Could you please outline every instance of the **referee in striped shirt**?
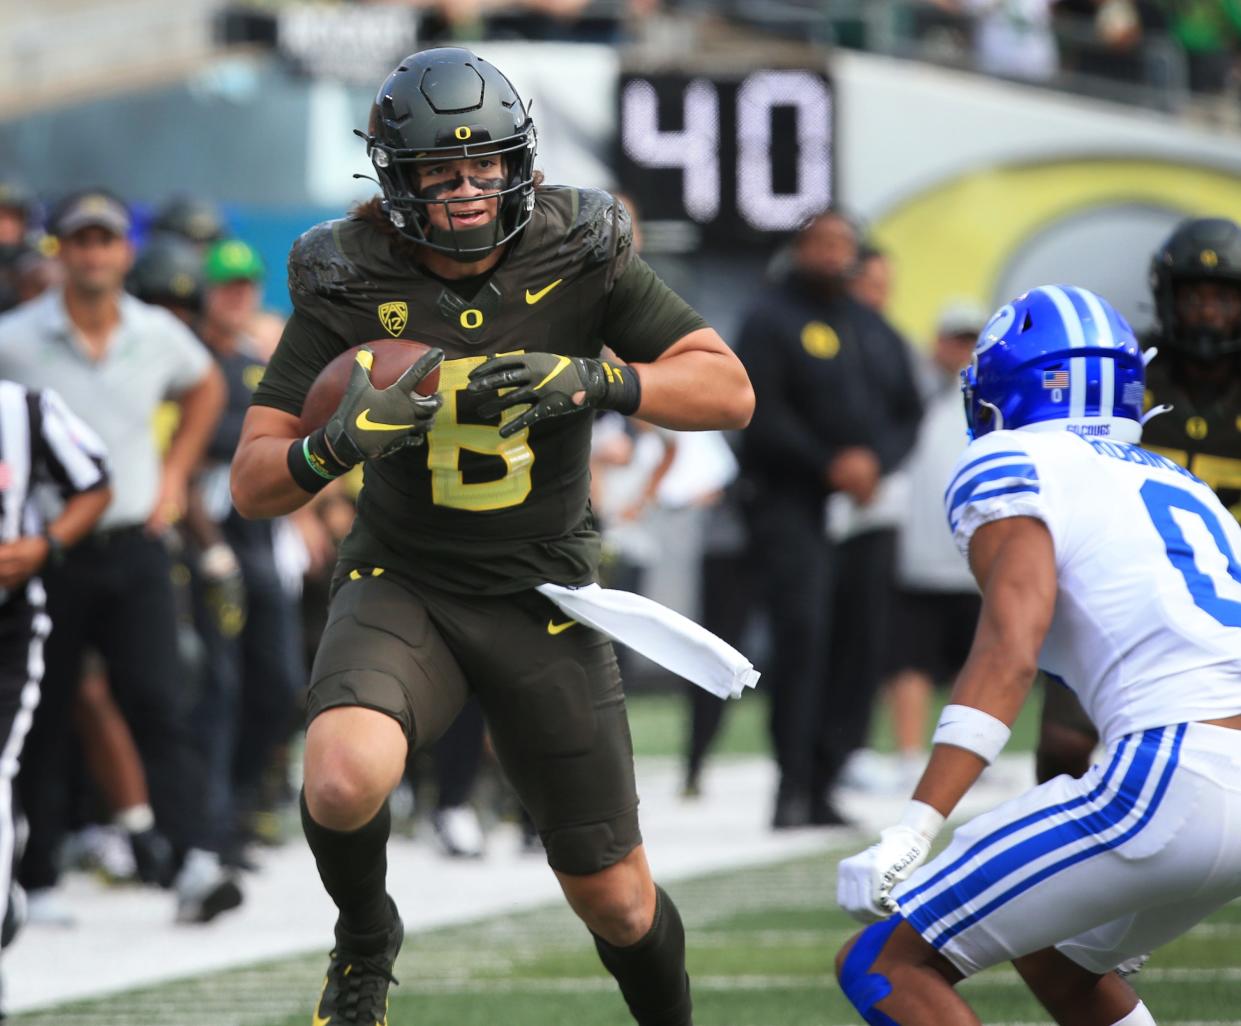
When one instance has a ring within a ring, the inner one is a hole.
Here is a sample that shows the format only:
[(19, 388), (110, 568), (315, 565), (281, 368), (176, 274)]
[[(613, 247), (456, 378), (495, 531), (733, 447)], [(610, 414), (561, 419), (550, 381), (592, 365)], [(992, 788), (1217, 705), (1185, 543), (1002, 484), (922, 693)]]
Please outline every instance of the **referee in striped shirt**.
[[(73, 414), (53, 390), (31, 391), (13, 382), (0, 379), (0, 922), (0, 946), (7, 946), (19, 926), (22, 897), (12, 879), (17, 815), (13, 798), (13, 785), (23, 744), (39, 699), (43, 662), (43, 643), (51, 627), (39, 572), (45, 565), (58, 563), (64, 553), (94, 527), (111, 500), (104, 447), (97, 435)], [(35, 493), (48, 488), (59, 493), (63, 502), (59, 514), (46, 523), (39, 509), (50, 504), (35, 500)]]

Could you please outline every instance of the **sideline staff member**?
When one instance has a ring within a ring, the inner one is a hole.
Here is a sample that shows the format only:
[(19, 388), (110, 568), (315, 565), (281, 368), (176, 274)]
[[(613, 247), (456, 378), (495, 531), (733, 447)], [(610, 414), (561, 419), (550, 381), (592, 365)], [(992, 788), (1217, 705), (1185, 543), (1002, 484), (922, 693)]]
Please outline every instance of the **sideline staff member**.
[[(99, 438), (70, 412), (54, 391), (32, 392), (10, 381), (0, 381), (0, 542), (0, 811), (0, 923), (0, 946), (8, 946), (20, 922), (9, 902), (22, 899), (10, 877), (15, 850), (16, 820), (12, 790), (21, 752), (39, 697), (43, 663), (43, 644), (50, 630), (40, 572), (46, 564), (58, 565), (65, 553), (93, 527), (111, 500), (104, 450)], [(60, 513), (45, 526), (31, 497), (33, 487), (44, 484), (52, 486), (65, 500)]]

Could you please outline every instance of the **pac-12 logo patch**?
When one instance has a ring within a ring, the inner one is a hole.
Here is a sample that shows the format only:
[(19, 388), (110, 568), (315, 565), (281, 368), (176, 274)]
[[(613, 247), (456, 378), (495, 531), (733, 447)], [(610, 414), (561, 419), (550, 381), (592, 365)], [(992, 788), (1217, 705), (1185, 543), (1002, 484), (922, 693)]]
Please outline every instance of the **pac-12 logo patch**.
[(377, 312), (379, 320), (386, 331), (394, 337), (398, 337), (405, 327), (408, 317), (408, 304), (403, 301), (391, 301), (379, 305)]

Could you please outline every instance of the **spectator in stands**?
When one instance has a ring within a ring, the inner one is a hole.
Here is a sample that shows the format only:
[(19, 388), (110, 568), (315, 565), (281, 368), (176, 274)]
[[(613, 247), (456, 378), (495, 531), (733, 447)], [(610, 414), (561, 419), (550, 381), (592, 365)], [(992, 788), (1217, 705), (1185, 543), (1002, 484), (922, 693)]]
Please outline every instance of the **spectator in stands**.
[[(836, 490), (848, 493), (862, 506), (872, 499), (881, 475), (906, 454), (913, 433), (887, 422), (902, 361), (903, 343), (877, 314), (851, 299), (846, 288), (857, 258), (857, 234), (852, 222), (836, 209), (813, 218), (792, 243), (792, 271), (757, 295), (744, 318), (737, 347), (757, 394), (754, 421), (742, 435), (739, 455), (750, 552), (758, 597), (767, 615), (771, 633), (771, 660), (763, 676), (771, 698), (771, 733), (781, 774), (772, 821), (775, 828), (844, 822), (816, 778), (827, 702), (826, 668), (828, 600), (831, 589), (831, 555), (823, 524), (825, 497)], [(902, 418), (919, 416), (917, 396), (912, 387), (900, 399)]]
[(958, 374), (969, 363), (977, 336), (986, 322), (988, 312), (972, 301), (956, 300), (944, 305), (937, 322), (936, 338), (928, 360), (922, 360), (920, 368), (926, 409), (906, 470), (909, 482), (900, 528), (897, 556), (897, 586), (888, 693), (895, 742), (901, 761), (901, 785), (913, 786), (925, 765), (925, 745), (933, 685), (952, 681), (968, 653), (981, 600), (967, 565), (955, 547), (942, 514), (942, 489), (968, 440)]
[(1151, 74), (1142, 46), (1153, 34), (1166, 30), (1167, 20), (1158, 0), (1059, 0), (1055, 12), (1057, 33), (1061, 39), (1062, 65), (1067, 69), (1105, 78), (1142, 84)]
[[(153, 809), (134, 810), (132, 827), (158, 825), (174, 842), (183, 858), (177, 881), (178, 919), (203, 921), (241, 902), (240, 890), (221, 871), (216, 854), (207, 850), (212, 827), (204, 813), (200, 764), (188, 741), (169, 564), (160, 536), (184, 508), (187, 483), (220, 411), (224, 386), (206, 351), (176, 319), (125, 294), (121, 286), (132, 261), (129, 212), (120, 200), (103, 190), (87, 190), (66, 199), (52, 221), (66, 270), (66, 284), (0, 319), (0, 373), (32, 388), (54, 387), (103, 440), (112, 456), (114, 500), (97, 528), (46, 575), (52, 627), (43, 694), (30, 735), (18, 785), (32, 828), (19, 879), (48, 900), (59, 875), (54, 854), (63, 831), (69, 707), (81, 676), (83, 649), (92, 644), (103, 656), (112, 686), (141, 751), (151, 786)], [(167, 393), (179, 399), (181, 423), (161, 464), (150, 425), (156, 406)]]
[(1057, 46), (1051, 23), (1051, 11), (1057, 0), (924, 0), (946, 12), (972, 15), (974, 19), (973, 39), (976, 65), (980, 71), (999, 76), (1037, 81), (1048, 81), (1056, 75), (1058, 68)]
[(1237, 74), (1236, 65), (1241, 38), (1241, 0), (1159, 0), (1169, 15), (1169, 31), (1185, 50), (1189, 64), (1190, 87), (1193, 92), (1216, 94), (1224, 91)]

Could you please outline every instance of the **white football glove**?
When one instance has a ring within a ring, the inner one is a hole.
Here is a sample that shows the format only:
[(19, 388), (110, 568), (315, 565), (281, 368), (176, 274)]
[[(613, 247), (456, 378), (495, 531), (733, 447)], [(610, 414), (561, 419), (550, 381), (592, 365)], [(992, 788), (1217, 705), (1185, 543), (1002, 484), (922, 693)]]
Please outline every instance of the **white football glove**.
[(881, 831), (879, 842), (862, 852), (841, 861), (838, 868), (837, 900), (839, 905), (855, 919), (863, 923), (871, 923), (894, 914), (900, 910), (890, 894), (896, 885), (906, 880), (927, 858), (943, 816), (919, 802), (910, 806), (922, 806), (914, 816), (908, 815), (904, 818), (918, 820), (922, 830), (904, 822)]

